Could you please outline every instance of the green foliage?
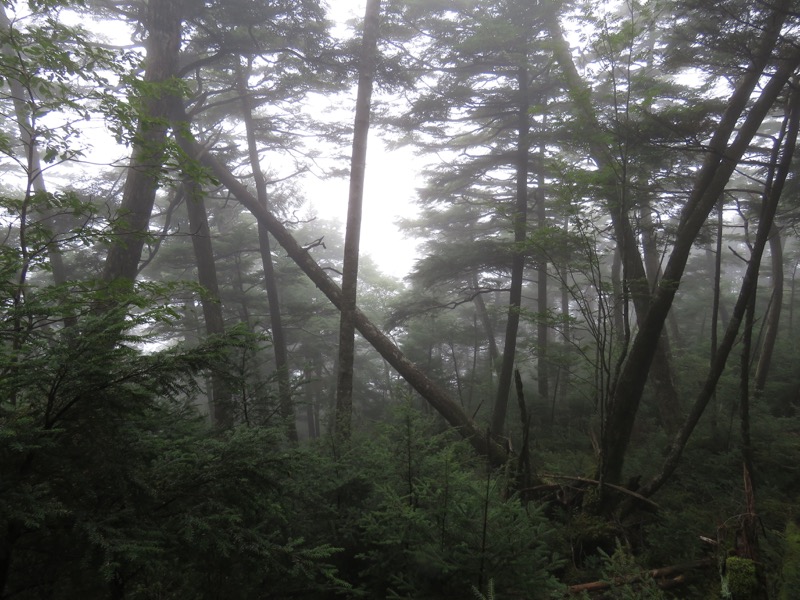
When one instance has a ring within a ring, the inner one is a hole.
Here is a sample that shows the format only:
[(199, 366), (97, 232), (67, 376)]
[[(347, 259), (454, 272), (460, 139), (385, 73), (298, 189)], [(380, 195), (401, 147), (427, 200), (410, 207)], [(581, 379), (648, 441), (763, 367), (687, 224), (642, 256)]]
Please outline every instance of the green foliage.
[(800, 529), (797, 525), (794, 520), (790, 520), (787, 524), (785, 532), (785, 544), (781, 576), (782, 582), (779, 594), (779, 600), (790, 600), (800, 587)]
[(87, 289), (69, 304), (80, 319), (68, 327), (47, 311), (63, 286), (30, 286), (22, 302), (2, 305), (0, 319), (0, 492), (0, 559), (4, 562), (0, 593), (26, 599), (124, 596), (130, 598), (276, 598), (316, 589), (343, 587), (327, 561), (336, 551), (329, 543), (310, 543), (291, 525), (293, 497), (280, 488), (288, 473), (303, 470), (309, 455), (285, 451), (282, 433), (266, 428), (242, 428), (222, 433), (211, 432), (192, 406), (202, 372), (214, 368), (223, 369), (230, 346), (245, 343), (241, 338), (212, 339), (189, 350), (178, 345), (145, 353), (141, 348), (159, 346), (142, 334), (156, 322), (173, 323), (176, 312), (162, 299), (168, 288), (151, 284), (139, 286), (135, 295), (114, 298), (113, 304)]
[(516, 498), (503, 499), (504, 480), (496, 474), (480, 475), (465, 455), (464, 448), (431, 431), (431, 424), (410, 408), (405, 406), (398, 415), (398, 422), (384, 432), (380, 443), (389, 449), (390, 467), (378, 478), (372, 492), (369, 509), (360, 519), (358, 545), (362, 549), (358, 557), (363, 565), (361, 573), (370, 597), (427, 598), (462, 598), (470, 595), (472, 587), (492, 579), (498, 582), (498, 593), (514, 589), (525, 589), (536, 598), (547, 598), (558, 587), (550, 573), (561, 563), (549, 548), (554, 533), (539, 507), (522, 505)]
[(734, 600), (746, 600), (752, 597), (758, 586), (758, 581), (756, 575), (756, 565), (753, 560), (736, 556), (731, 556), (726, 559), (725, 564), (725, 572), (722, 582), (722, 597)]
[(655, 581), (641, 566), (630, 552), (618, 539), (614, 552), (610, 555), (600, 550), (603, 563), (602, 571), (603, 579), (612, 585), (605, 597), (621, 600), (664, 600), (668, 597), (662, 592)]
[[(0, 41), (4, 49), (0, 57), (0, 100), (13, 100), (12, 116), (13, 127), (22, 127), (35, 143), (35, 151), (41, 152), (42, 160), (48, 165), (68, 161), (82, 155), (89, 143), (83, 139), (84, 132), (82, 124), (98, 116), (98, 107), (108, 106), (114, 97), (112, 78), (131, 66), (129, 53), (109, 50), (94, 42), (82, 27), (65, 25), (59, 18), (59, 8), (64, 2), (32, 2), (33, 16), (9, 15), (11, 25), (0, 32)], [(28, 154), (32, 149), (13, 144), (5, 134), (0, 139), (0, 152), (9, 156)], [(18, 166), (25, 168), (26, 156)], [(15, 10), (16, 6), (8, 6), (8, 12)]]
[(494, 581), (493, 579), (490, 579), (487, 587), (486, 596), (479, 590), (473, 586), (472, 589), (474, 596), (477, 600), (495, 600)]

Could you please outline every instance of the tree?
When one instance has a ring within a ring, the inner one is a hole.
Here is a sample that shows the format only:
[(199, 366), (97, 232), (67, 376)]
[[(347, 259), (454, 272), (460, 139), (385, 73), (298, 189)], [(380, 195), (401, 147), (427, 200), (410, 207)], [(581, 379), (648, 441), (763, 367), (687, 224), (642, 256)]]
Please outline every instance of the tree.
[(176, 97), (181, 98), (181, 87), (177, 81), (184, 1), (156, 0), (147, 3), (143, 15), (143, 26), (148, 32), (145, 48), (146, 55), (144, 76), (133, 99), (134, 103), (140, 103), (136, 130), (132, 138), (132, 152), (125, 182), (122, 200), (115, 225), (115, 241), (109, 250), (103, 274), (106, 284), (121, 280), (129, 287), (136, 278), (160, 178), (160, 170), (165, 158), (170, 108)]
[(367, 143), (369, 130), (372, 89), (376, 68), (381, 0), (367, 0), (363, 38), (358, 70), (358, 82), (350, 173), (350, 183), (342, 278), (343, 305), (341, 311), (338, 363), (338, 378), (336, 400), (336, 416), (335, 429), (343, 441), (349, 439), (351, 431), (355, 321), (360, 236)]
[[(800, 124), (800, 100), (796, 91), (792, 90), (785, 120), (785, 128), (779, 157), (775, 157), (777, 163), (774, 168), (774, 177), (767, 180), (763, 196), (758, 231), (736, 303), (724, 336), (714, 355), (714, 359), (703, 387), (696, 400), (680, 431), (672, 443), (660, 473), (645, 485), (641, 491), (647, 496), (658, 490), (675, 470), (686, 443), (705, 409), (724, 368), (727, 359), (746, 314), (754, 299), (762, 255), (768, 242), (779, 200), (789, 172), (797, 141), (798, 128)], [(800, 64), (800, 55), (794, 65), (794, 69)], [(774, 76), (770, 83), (774, 82)]]
[[(354, 315), (356, 327), (364, 337), (400, 374), (432, 406), (475, 447), (478, 452), (487, 456), (496, 465), (504, 464), (506, 453), (492, 438), (488, 437), (448, 394), (432, 381), (402, 354), (395, 344), (357, 308)], [(265, 210), (240, 182), (214, 157), (210, 155), (197, 143), (193, 153), (210, 171), (272, 234), (292, 259), (339, 310), (343, 307), (342, 290), (313, 260), (306, 249), (302, 248), (275, 216)]]
[[(639, 327), (647, 311), (650, 294), (648, 276), (631, 221), (633, 180), (632, 144), (637, 143), (646, 149), (647, 142), (633, 141), (630, 129), (637, 126), (631, 122), (632, 89), (634, 85), (632, 64), (643, 59), (634, 54), (634, 36), (640, 33), (634, 22), (624, 23), (616, 35), (606, 32), (610, 65), (612, 124), (605, 127), (592, 105), (592, 92), (580, 77), (554, 8), (546, 12), (547, 30), (553, 42), (554, 56), (560, 67), (566, 90), (579, 115), (579, 122), (584, 124), (589, 132), (585, 142), (597, 169), (598, 182), (613, 229), (622, 269), (621, 286), (621, 302), (615, 310), (626, 312), (628, 300), (632, 301)], [(675, 388), (670, 359), (668, 339), (664, 331), (657, 345), (655, 359), (650, 373), (663, 415), (675, 415), (678, 404), (678, 395)], [(629, 331), (627, 320), (616, 327), (623, 338), (621, 351), (623, 358), (629, 349)], [(617, 72), (617, 53), (628, 52), (622, 73)], [(614, 431), (604, 427), (602, 437), (617, 435)], [(607, 145), (606, 138), (610, 135), (614, 141), (614, 151)], [(668, 416), (665, 423), (668, 429), (674, 428), (674, 421)], [(645, 201), (643, 211), (648, 213), (645, 223), (649, 217), (649, 201)], [(650, 250), (647, 240), (650, 235), (645, 228), (645, 246)], [(648, 38), (647, 51), (653, 51)], [(656, 273), (650, 273), (654, 282)], [(634, 3), (629, 10), (634, 11)]]
[[(267, 293), (271, 328), (280, 399), (281, 414), (286, 424), (289, 439), (297, 441), (297, 437), (290, 385), (287, 344), (284, 333), (280, 299), (274, 269), (269, 232), (260, 224), (258, 230), (259, 246), (265, 286)], [(267, 188), (267, 180), (261, 167), (256, 136), (256, 129), (253, 117), (253, 103), (246, 83), (252, 69), (248, 68), (240, 71), (238, 84), (242, 107), (242, 116), (246, 131), (249, 157), (258, 200), (268, 211), (270, 206)]]
[[(735, 89), (708, 145), (709, 151), (695, 179), (693, 190), (682, 211), (674, 243), (661, 280), (650, 301), (648, 310), (641, 322), (615, 388), (613, 401), (606, 423), (606, 432), (613, 432), (604, 450), (601, 472), (608, 482), (621, 482), (623, 464), (646, 376), (657, 346), (659, 337), (679, 284), (694, 241), (705, 220), (717, 201), (737, 164), (747, 150), (754, 136), (800, 62), (800, 53), (788, 50), (771, 72), (767, 70), (774, 56), (780, 33), (787, 16), (785, 4), (778, 4), (761, 16), (765, 28), (749, 68), (740, 78)], [(754, 102), (747, 111), (750, 96), (763, 75), (767, 78)], [(697, 402), (679, 436), (684, 437), (689, 422), (694, 421), (699, 406)], [(729, 144), (730, 139), (738, 123), (738, 132)], [(709, 383), (712, 390), (717, 378), (712, 377)], [(720, 351), (717, 361), (725, 362)], [(649, 492), (658, 486), (648, 485)]]
[[(429, 257), (419, 262), (414, 279), (427, 289), (436, 278), (439, 289), (449, 285), (451, 297), (462, 293), (470, 299), (488, 289), (502, 289), (510, 293), (491, 426), (494, 435), (504, 434), (507, 406), (517, 351), (525, 273), (529, 257), (528, 235), (532, 198), (536, 198), (538, 226), (546, 221), (543, 162), (532, 157), (533, 147), (545, 147), (550, 134), (533, 117), (551, 94), (546, 52), (540, 40), (540, 11), (524, 3), (468, 2), (450, 11), (434, 3), (423, 17), (409, 9), (404, 16), (418, 32), (416, 43), (420, 76), (432, 82), (412, 96), (410, 108), (394, 121), (404, 137), (428, 152), (442, 152), (447, 161), (431, 171), (428, 188), (419, 198), (427, 210), (415, 225), (422, 232), (438, 238), (431, 241)], [(543, 326), (540, 331), (539, 366), (543, 391), (546, 387), (546, 351), (547, 335)], [(539, 305), (546, 308), (546, 262), (541, 254), (536, 265), (539, 273)], [(499, 282), (501, 273), (509, 280)]]

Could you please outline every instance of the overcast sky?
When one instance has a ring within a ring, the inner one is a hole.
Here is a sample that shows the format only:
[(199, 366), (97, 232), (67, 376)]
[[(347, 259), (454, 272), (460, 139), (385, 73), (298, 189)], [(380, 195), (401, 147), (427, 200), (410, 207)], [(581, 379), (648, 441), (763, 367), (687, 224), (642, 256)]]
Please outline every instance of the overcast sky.
[[(362, 224), (361, 253), (370, 255), (385, 273), (400, 277), (406, 276), (416, 258), (414, 241), (404, 239), (393, 222), (399, 217), (412, 216), (415, 212), (414, 200), (416, 187), (422, 184), (417, 175), (420, 160), (414, 160), (410, 149), (388, 152), (373, 129), (369, 137)], [(312, 206), (323, 218), (339, 218), (343, 224), (346, 218), (349, 184), (347, 179), (309, 182), (306, 187)], [(339, 22), (344, 22), (355, 17), (362, 18), (367, 0), (329, 0), (331, 18)], [(355, 107), (355, 89), (353, 89), (349, 109), (343, 117), (352, 120)]]

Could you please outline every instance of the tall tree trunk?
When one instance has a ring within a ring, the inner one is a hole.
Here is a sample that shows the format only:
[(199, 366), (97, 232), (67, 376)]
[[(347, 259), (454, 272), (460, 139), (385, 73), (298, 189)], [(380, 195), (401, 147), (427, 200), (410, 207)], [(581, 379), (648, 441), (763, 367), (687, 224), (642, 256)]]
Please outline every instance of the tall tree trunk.
[(782, 242), (779, 228), (774, 225), (769, 237), (769, 244), (771, 256), (771, 278), (772, 292), (769, 306), (766, 317), (766, 328), (760, 351), (759, 359), (756, 368), (754, 386), (757, 393), (762, 392), (765, 387), (772, 358), (779, 331), (779, 326), (783, 303), (784, 279)]
[[(740, 360), (740, 387), (739, 391), (740, 407), (740, 424), (742, 451), (742, 458), (745, 470), (751, 477), (754, 472), (754, 461), (750, 423), (750, 377), (753, 331), (755, 320), (755, 308), (757, 292), (757, 285), (754, 285), (746, 304), (744, 326), (742, 336), (742, 348)], [(752, 480), (746, 486), (752, 489)]]
[(319, 433), (317, 430), (315, 415), (315, 401), (314, 386), (312, 385), (313, 373), (311, 365), (306, 365), (304, 369), (304, 379), (305, 395), (306, 411), (307, 429), (309, 439), (315, 439), (319, 437)]
[(450, 351), (451, 359), (453, 363), (453, 373), (456, 385), (457, 396), (462, 407), (464, 407), (463, 386), (459, 369), (458, 360), (454, 345), (451, 339), (447, 344)]
[[(492, 464), (502, 465), (508, 456), (504, 449), (482, 430), (445, 391), (407, 358), (403, 354), (390, 338), (376, 327), (360, 309), (355, 309), (355, 326), (363, 336), (396, 371), (453, 427), (472, 444), (476, 451), (488, 457)], [(262, 207), (258, 201), (236, 177), (220, 162), (195, 143), (193, 156), (201, 160), (229, 191), (264, 225), (297, 265), (341, 312), (344, 305), (341, 289), (294, 238), (277, 218)]]
[(800, 263), (795, 263), (792, 271), (792, 275), (790, 287), (789, 310), (789, 338), (791, 342), (791, 348), (793, 352), (796, 347), (795, 337), (794, 316), (794, 307), (796, 295), (797, 270), (800, 265)]
[(612, 289), (613, 294), (611, 310), (613, 315), (613, 331), (615, 335), (623, 336), (623, 332), (627, 330), (626, 321), (627, 309), (626, 311), (627, 295), (623, 289), (622, 274), (622, 263), (621, 250), (618, 245), (615, 249), (612, 261), (611, 275)]
[(357, 285), (362, 207), (373, 81), (377, 63), (377, 44), (380, 19), (380, 0), (367, 0), (361, 53), (359, 63), (359, 72), (351, 162), (349, 194), (342, 279), (343, 305), (341, 312), (340, 322), (335, 424), (337, 435), (344, 439), (350, 438), (352, 424), (353, 376), (355, 349), (355, 317), (357, 297)]
[[(279, 409), (289, 439), (296, 442), (298, 438), (289, 372), (288, 350), (283, 325), (278, 287), (275, 275), (269, 232), (260, 222), (258, 228), (259, 247), (269, 310), (270, 324), (278, 385)], [(242, 115), (245, 126), (249, 158), (255, 184), (257, 199), (266, 210), (270, 210), (266, 176), (261, 167), (257, 144), (252, 102), (247, 86), (248, 72), (239, 72), (238, 82), (242, 108)]]
[[(546, 403), (550, 398), (549, 383), (550, 360), (549, 355), (549, 339), (550, 323), (548, 296), (548, 265), (546, 253), (540, 252), (536, 263), (537, 283), (537, 311), (538, 315), (537, 332), (537, 380), (538, 394), (541, 401)], [(545, 174), (546, 145), (543, 134), (539, 146), (537, 166), (536, 222), (538, 231), (544, 231), (547, 226), (547, 218), (545, 184), (546, 179)], [(546, 115), (542, 118), (541, 131), (543, 132), (547, 124)]]
[[(716, 239), (713, 266), (713, 294), (711, 316), (711, 337), (710, 364), (713, 365), (715, 360), (718, 346), (719, 323), (721, 300), (722, 249), (724, 228), (724, 203), (721, 196), (717, 206)], [(712, 432), (715, 438), (718, 434), (718, 423), (719, 409), (716, 391), (714, 391), (712, 397), (714, 402), (712, 418)]]
[(159, 174), (162, 167), (171, 105), (176, 99), (177, 90), (169, 81), (176, 75), (181, 39), (182, 8), (183, 2), (174, 0), (150, 0), (144, 7), (144, 26), (149, 32), (145, 46), (145, 68), (144, 79), (148, 96), (144, 98), (124, 188), (122, 201), (114, 226), (115, 239), (109, 250), (104, 267), (103, 278), (106, 282), (120, 280), (131, 286), (136, 277), (159, 182)]
[[(206, 334), (210, 336), (222, 336), (225, 332), (223, 309), (221, 302), (213, 247), (202, 185), (196, 178), (197, 170), (190, 165), (182, 165), (183, 173), (183, 185), (192, 243), (198, 274), (198, 283), (204, 289), (200, 299), (204, 318)], [(212, 422), (216, 428), (224, 429), (232, 427), (234, 423), (233, 391), (226, 380), (225, 374), (222, 369), (211, 372), (209, 399)], [(179, 98), (172, 96), (169, 103), (168, 114), (175, 133), (176, 142), (188, 160), (192, 160), (194, 149), (193, 141), (189, 132), (190, 123), (183, 103)]]
[[(774, 182), (763, 198), (757, 235), (745, 273), (738, 298), (704, 385), (678, 434), (672, 443), (660, 473), (641, 489), (642, 495), (650, 495), (659, 489), (676, 469), (685, 445), (704, 411), (716, 387), (736, 338), (750, 298), (756, 287), (761, 259), (768, 240), (777, 206), (789, 171), (796, 144), (800, 117), (800, 92), (792, 90), (787, 117), (788, 125)], [(792, 71), (800, 65), (800, 52), (796, 51), (793, 60), (787, 60), (764, 88), (756, 105), (752, 108), (727, 154), (730, 162), (716, 161), (709, 155), (705, 169), (710, 161), (715, 163), (716, 176), (707, 184), (706, 197), (695, 198), (697, 191), (693, 194), (689, 205), (696, 211), (713, 208), (734, 168), (767, 111), (783, 88)], [(682, 245), (675, 248), (665, 271), (665, 280), (679, 282), (682, 269), (680, 258), (685, 263), (690, 249)], [(651, 311), (653, 319), (660, 318), (662, 324), (666, 309), (662, 304), (672, 300), (677, 286), (661, 286)], [(642, 352), (652, 351), (652, 340), (646, 337), (638, 344)], [(699, 215), (685, 214), (681, 221), (682, 225), (699, 220)], [(633, 385), (634, 375), (630, 373), (628, 377)], [(706, 179), (701, 171), (699, 180)], [(679, 248), (685, 255), (676, 254)], [(691, 246), (691, 241), (686, 241), (686, 245)], [(702, 222), (696, 225), (698, 231)], [(784, 67), (788, 72), (783, 76)]]
[[(754, 476), (754, 454), (752, 445), (750, 421), (750, 408), (751, 404), (750, 389), (750, 376), (753, 329), (755, 321), (755, 310), (757, 291), (757, 286), (754, 285), (747, 304), (744, 328), (742, 339), (742, 348), (740, 364), (740, 420), (741, 446), (743, 469), (743, 484), (746, 507), (741, 519), (740, 529), (737, 533), (737, 549), (738, 555), (751, 560), (757, 560), (758, 550), (758, 519), (756, 511)], [(752, 598), (767, 598), (762, 589), (760, 594), (754, 594)]]
[[(567, 404), (567, 392), (571, 383), (570, 378), (572, 363), (570, 357), (573, 349), (571, 343), (572, 333), (571, 329), (570, 294), (567, 278), (568, 265), (570, 260), (569, 250), (567, 247), (562, 266), (558, 267), (559, 271), (561, 308), (561, 335), (563, 350), (559, 361), (558, 390), (558, 401), (563, 410)], [(569, 233), (569, 217), (565, 215), (563, 226), (565, 232)], [(555, 408), (552, 413), (555, 414)]]
[[(658, 369), (653, 381), (652, 391), (661, 424), (668, 434), (673, 435), (678, 429), (682, 412), (680, 399), (673, 381), (671, 368)], [(652, 219), (650, 203), (648, 197), (643, 203), (640, 213), (643, 257), (649, 287), (651, 291), (655, 289), (661, 274), (661, 270), (654, 225)], [(670, 337), (664, 332), (660, 337), (658, 353), (665, 358), (655, 365), (671, 364)], [(670, 318), (674, 320), (674, 313), (670, 311)]]
[(516, 197), (513, 216), (514, 247), (512, 257), (508, 313), (502, 359), (491, 424), (491, 434), (501, 436), (504, 432), (508, 402), (515, 365), (517, 337), (519, 325), (526, 250), (524, 246), (527, 236), (529, 155), (530, 145), (529, 132), (530, 122), (529, 75), (527, 67), (520, 67), (517, 74), (517, 80), (519, 100), (517, 106), (518, 115), (516, 161)]
[[(206, 334), (210, 336), (220, 336), (225, 334), (224, 318), (220, 298), (218, 281), (209, 224), (201, 185), (187, 176), (184, 181), (185, 195), (185, 202), (189, 219), (190, 232), (198, 274), (198, 282), (203, 289), (200, 299), (204, 318)], [(210, 378), (211, 388), (209, 392), (209, 399), (213, 424), (219, 428), (227, 428), (233, 426), (233, 412), (231, 404), (231, 390), (225, 381), (222, 372), (213, 371)]]
[[(554, 4), (544, 12), (545, 24), (552, 41), (555, 58), (561, 68), (573, 101), (587, 124), (587, 131), (597, 133), (587, 137), (591, 157), (601, 172), (608, 174), (606, 185), (609, 191), (609, 212), (623, 263), (623, 281), (627, 284), (634, 306), (639, 327), (637, 337), (642, 334), (642, 328), (650, 302), (651, 295), (643, 262), (627, 212), (626, 199), (626, 182), (617, 179), (614, 161), (602, 136), (603, 129), (600, 125), (591, 102), (591, 91), (579, 75), (559, 22), (556, 8)], [(619, 460), (618, 449), (621, 444), (626, 448), (633, 424), (641, 397), (641, 390), (636, 392), (635, 409), (630, 413), (631, 404), (626, 400), (618, 405), (616, 387), (623, 383), (624, 369), (615, 383), (612, 399), (603, 429), (604, 435), (600, 472), (601, 479), (608, 469), (603, 463)], [(652, 351), (647, 358), (646, 368), (639, 374), (646, 380), (650, 377), (655, 388), (666, 396), (677, 399), (667, 345), (658, 343), (663, 329), (660, 323)], [(618, 433), (617, 426), (622, 428)]]

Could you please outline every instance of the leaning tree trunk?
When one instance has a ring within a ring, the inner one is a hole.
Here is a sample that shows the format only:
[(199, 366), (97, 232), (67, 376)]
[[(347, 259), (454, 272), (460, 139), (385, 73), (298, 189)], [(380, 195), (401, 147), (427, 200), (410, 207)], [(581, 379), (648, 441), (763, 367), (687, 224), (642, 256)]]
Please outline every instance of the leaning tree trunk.
[[(472, 444), (476, 451), (488, 457), (492, 464), (501, 466), (507, 459), (507, 452), (481, 429), (445, 391), (419, 368), (406, 358), (390, 338), (376, 327), (361, 310), (355, 308), (355, 326), (362, 335), (401, 376), (453, 427)], [(195, 142), (193, 156), (199, 159), (242, 204), (253, 214), (260, 224), (264, 225), (297, 265), (340, 311), (344, 306), (342, 290), (313, 259), (305, 248), (300, 245), (277, 218), (261, 206), (257, 199), (247, 189), (225, 166)]]
[(352, 422), (352, 404), (355, 346), (355, 320), (361, 222), (368, 134), (370, 125), (370, 115), (373, 81), (377, 63), (377, 46), (381, 0), (367, 0), (363, 37), (360, 60), (351, 162), (350, 181), (342, 277), (343, 304), (340, 319), (335, 428), (338, 436), (345, 440), (350, 438)]
[[(766, 115), (800, 62), (800, 51), (794, 50), (780, 62), (775, 73), (761, 90), (758, 98), (743, 122), (734, 141), (728, 144), (772, 55), (786, 15), (786, 0), (774, 9), (770, 25), (764, 31), (752, 63), (739, 82), (710, 142), (706, 158), (696, 177), (693, 190), (683, 209), (674, 244), (661, 281), (652, 296), (645, 314), (637, 318), (639, 327), (615, 387), (610, 409), (606, 418), (605, 435), (599, 476), (608, 483), (621, 483), (622, 467), (630, 441), (643, 390), (654, 361), (665, 322), (695, 240), (703, 224)], [(548, 26), (554, 38), (557, 59), (567, 73), (569, 80), (581, 83), (555, 15), (550, 10)], [(590, 116), (591, 106), (587, 97), (581, 97), (576, 89), (575, 96)], [(620, 234), (628, 241), (626, 219), (621, 219)], [(589, 141), (594, 154), (594, 145), (600, 141), (591, 137)], [(601, 145), (597, 149), (602, 157), (607, 150)], [(629, 248), (635, 247), (635, 241), (625, 244)], [(631, 272), (632, 282), (637, 275)]]
[[(789, 171), (796, 144), (800, 117), (800, 93), (793, 91), (790, 98), (791, 104), (788, 117), (788, 126), (774, 182), (764, 197), (759, 222), (759, 227), (737, 301), (732, 312), (724, 337), (716, 351), (713, 362), (704, 385), (678, 434), (671, 444), (660, 473), (639, 490), (641, 494), (647, 496), (658, 490), (675, 471), (685, 446), (713, 394), (735, 341), (748, 304), (757, 284), (760, 264), (780, 197)], [(720, 172), (708, 186), (708, 194), (714, 196), (704, 199), (710, 213), (743, 150), (739, 151), (741, 145), (747, 146), (757, 128), (767, 109), (782, 90), (792, 71), (800, 65), (800, 51), (795, 51), (791, 62), (787, 60), (764, 88), (761, 96), (741, 127), (740, 132), (729, 151), (730, 164), (721, 163), (717, 168)], [(668, 300), (660, 295), (668, 293), (668, 289), (661, 286), (652, 313), (660, 317), (666, 316), (662, 304)], [(672, 257), (664, 273), (676, 278), (667, 281), (678, 281), (680, 272)], [(684, 219), (690, 223), (693, 217), (687, 215)], [(641, 348), (646, 351), (647, 347), (642, 343)], [(783, 74), (784, 68), (790, 73)], [(766, 108), (760, 104), (769, 104)]]
[(133, 148), (123, 192), (122, 202), (113, 228), (114, 242), (109, 250), (104, 267), (103, 280), (109, 282), (120, 280), (131, 286), (136, 277), (140, 258), (147, 235), (149, 223), (159, 182), (159, 175), (163, 162), (170, 107), (178, 92), (171, 80), (176, 75), (181, 39), (181, 2), (173, 0), (150, 0), (144, 10), (144, 25), (149, 33), (145, 46), (145, 69), (144, 78), (147, 95), (143, 100), (143, 105), (133, 143)]

